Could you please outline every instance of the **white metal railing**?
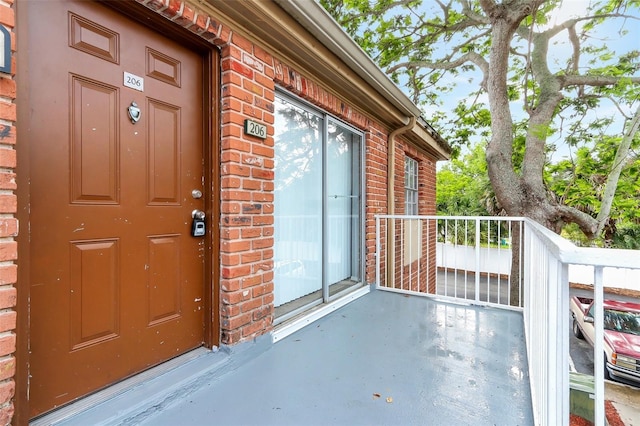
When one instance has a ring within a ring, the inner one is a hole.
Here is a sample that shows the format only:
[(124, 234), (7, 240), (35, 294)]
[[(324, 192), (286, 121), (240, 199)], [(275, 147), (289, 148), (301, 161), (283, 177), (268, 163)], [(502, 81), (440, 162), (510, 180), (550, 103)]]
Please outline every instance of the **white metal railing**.
[(576, 247), (571, 243), (531, 221), (525, 221), (523, 244), (523, 262), (525, 296), (524, 311), (524, 322), (533, 410), (537, 425), (568, 425), (570, 388), (569, 383), (569, 294), (568, 265), (562, 262), (559, 255)]
[[(380, 289), (447, 299), (463, 300), (469, 303), (522, 310), (529, 363), (529, 374), (535, 423), (541, 425), (569, 425), (569, 284), (573, 269), (588, 267), (593, 269), (593, 288), (596, 311), (595, 320), (594, 374), (595, 378), (595, 425), (604, 425), (604, 376), (603, 321), (598, 319), (603, 317), (604, 283), (618, 267), (640, 274), (640, 251), (587, 248), (580, 248), (531, 220), (520, 218), (486, 217), (398, 216), (380, 215), (376, 217), (376, 287)], [(512, 260), (520, 267), (512, 268)]]
[[(532, 303), (525, 303), (525, 326), (532, 383), (532, 393), (535, 388), (538, 395), (534, 396), (534, 409), (540, 408), (539, 417), (548, 420), (547, 424), (567, 424), (568, 414), (568, 371), (568, 341), (569, 317), (566, 313), (569, 300), (569, 276), (572, 267), (587, 266), (593, 268), (593, 286), (595, 338), (593, 358), (594, 362), (595, 401), (594, 421), (596, 425), (605, 425), (604, 364), (604, 313), (603, 306), (606, 277), (616, 276), (619, 269), (637, 273), (640, 269), (640, 251), (630, 250), (587, 248), (580, 248), (534, 222), (526, 220), (525, 229), (525, 244), (524, 253), (531, 257), (529, 261), (525, 260), (525, 287)], [(548, 336), (542, 337), (533, 317), (545, 313), (543, 303), (550, 303), (554, 308), (550, 310), (547, 322)], [(537, 349), (541, 343), (547, 345), (544, 352)], [(556, 402), (562, 394), (562, 408)], [(561, 351), (557, 346), (559, 342), (563, 342)], [(544, 284), (540, 286), (539, 279), (544, 279)], [(546, 354), (546, 359), (541, 359), (540, 354)], [(554, 306), (556, 301), (560, 301), (558, 308)], [(548, 365), (531, 365), (544, 363)]]
[(514, 239), (521, 240), (523, 222), (520, 218), (488, 217), (392, 216), (378, 216), (377, 227), (379, 238), (385, 248), (392, 246), (393, 250), (379, 249), (378, 264), (378, 285), (386, 290), (408, 292), (431, 295), (446, 299), (463, 299), (473, 304), (520, 308), (522, 299), (522, 269), (512, 270), (512, 256), (519, 257), (518, 244), (514, 244)]

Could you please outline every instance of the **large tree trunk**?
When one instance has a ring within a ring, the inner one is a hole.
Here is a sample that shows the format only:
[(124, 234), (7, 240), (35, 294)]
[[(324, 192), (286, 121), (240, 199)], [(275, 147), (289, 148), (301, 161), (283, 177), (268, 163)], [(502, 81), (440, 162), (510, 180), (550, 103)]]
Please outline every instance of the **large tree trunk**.
[[(518, 173), (513, 160), (514, 132), (507, 87), (507, 77), (510, 47), (514, 32), (523, 18), (540, 4), (536, 1), (513, 3), (514, 9), (504, 10), (489, 2), (482, 2), (483, 7), (492, 20), (492, 41), (486, 87), (490, 106), (492, 135), (486, 151), (488, 174), (497, 200), (509, 216), (525, 216), (556, 232), (560, 232), (565, 223), (576, 222), (586, 235), (593, 235), (598, 227), (595, 219), (586, 214), (559, 204), (548, 192), (543, 180), (543, 171), (546, 160), (545, 146), (548, 130), (557, 106), (562, 99), (561, 80), (553, 76), (546, 65), (548, 35), (535, 37), (531, 63), (532, 71), (540, 85), (536, 107), (528, 110), (530, 118), (525, 143), (525, 152), (523, 162)], [(521, 274), (521, 227), (512, 226), (512, 262), (510, 286), (510, 305), (521, 306), (524, 301), (520, 294)]]

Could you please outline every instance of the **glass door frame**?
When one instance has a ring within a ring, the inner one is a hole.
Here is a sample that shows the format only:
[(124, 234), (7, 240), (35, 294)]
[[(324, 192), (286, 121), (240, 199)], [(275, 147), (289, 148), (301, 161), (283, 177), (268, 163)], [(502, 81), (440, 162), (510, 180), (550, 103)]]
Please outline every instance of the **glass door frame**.
[[(324, 122), (323, 159), (323, 210), (322, 217), (323, 225), (322, 248), (323, 264), (322, 268), (323, 272), (322, 280), (323, 286), (323, 302), (327, 303), (340, 297), (350, 292), (356, 287), (361, 286), (364, 280), (364, 268), (365, 258), (364, 254), (365, 244), (365, 188), (365, 146), (365, 136), (363, 132), (351, 125), (326, 113)], [(359, 198), (358, 215), (359, 219), (357, 229), (351, 229), (352, 237), (355, 232), (360, 236), (357, 247), (351, 247), (350, 258), (350, 263), (355, 262), (353, 248), (357, 248), (358, 258), (358, 281), (347, 288), (331, 296), (330, 287), (333, 283), (328, 282), (329, 260), (329, 235), (330, 231), (328, 201), (330, 194), (328, 194), (329, 164), (329, 131), (331, 124), (343, 127), (359, 137), (357, 158), (352, 158), (351, 172), (352, 176), (352, 187), (354, 178), (353, 171), (354, 162), (358, 161), (358, 186)]]
[[(312, 309), (316, 306), (334, 301), (348, 294), (364, 285), (366, 236), (365, 231), (366, 194), (365, 178), (366, 164), (365, 160), (366, 146), (365, 132), (296, 96), (277, 87), (276, 97), (297, 107), (323, 117), (323, 137), (321, 150), (322, 154), (322, 188), (321, 192), (322, 202), (322, 233), (321, 237), (322, 265), (321, 277), (322, 287), (322, 297), (308, 303), (274, 318), (274, 326)], [(328, 282), (329, 252), (328, 177), (329, 167), (328, 160), (329, 154), (329, 133), (330, 125), (343, 127), (359, 138), (357, 158), (352, 158), (351, 180), (353, 186), (353, 179), (358, 179), (359, 196), (357, 229), (351, 229), (352, 237), (357, 232), (360, 238), (356, 243), (351, 245), (349, 262), (352, 263), (357, 260), (357, 267), (358, 279), (346, 288), (330, 296), (330, 283)], [(358, 164), (357, 175), (353, 174), (353, 165)], [(278, 291), (274, 274), (274, 292)], [(354, 249), (358, 251), (357, 255), (353, 253)]]

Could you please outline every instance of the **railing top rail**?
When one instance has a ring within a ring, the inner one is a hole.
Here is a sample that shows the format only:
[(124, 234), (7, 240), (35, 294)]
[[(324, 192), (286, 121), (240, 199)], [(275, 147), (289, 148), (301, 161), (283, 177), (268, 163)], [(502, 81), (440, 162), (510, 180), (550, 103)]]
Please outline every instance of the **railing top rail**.
[(584, 247), (578, 247), (564, 238), (529, 218), (502, 216), (451, 216), (429, 215), (385, 215), (381, 214), (374, 217), (382, 219), (405, 219), (412, 220), (416, 219), (437, 220), (466, 220), (519, 221), (523, 221), (542, 241), (553, 256), (565, 264), (586, 265), (635, 269), (640, 269), (640, 250), (607, 249)]
[(522, 221), (526, 219), (523, 217), (499, 216), (451, 216), (429, 215), (393, 215), (379, 214), (374, 216), (375, 218), (386, 219), (426, 219), (433, 220), (437, 219), (458, 220), (491, 220), (514, 221)]
[(621, 268), (640, 269), (640, 250), (610, 249), (583, 247), (578, 247), (569, 241), (534, 221), (529, 219), (524, 219), (526, 223), (530, 228), (540, 238), (555, 257), (565, 264), (586, 265)]

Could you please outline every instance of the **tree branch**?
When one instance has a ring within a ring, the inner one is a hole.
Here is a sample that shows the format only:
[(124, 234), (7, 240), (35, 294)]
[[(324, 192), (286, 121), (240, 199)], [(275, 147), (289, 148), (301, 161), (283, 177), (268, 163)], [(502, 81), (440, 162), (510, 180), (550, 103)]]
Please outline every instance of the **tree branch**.
[(623, 138), (617, 150), (612, 169), (608, 176), (601, 204), (600, 210), (596, 218), (598, 224), (595, 235), (599, 235), (602, 231), (609, 217), (613, 200), (617, 187), (620, 175), (625, 164), (625, 160), (629, 153), (631, 144), (640, 127), (640, 105), (633, 118), (629, 124), (628, 129)]
[(563, 222), (568, 223), (575, 223), (587, 237), (592, 238), (596, 235), (597, 225), (597, 220), (588, 214), (569, 206), (559, 205), (556, 208), (559, 215)]
[[(569, 28), (574, 27), (577, 23), (585, 21), (589, 21), (598, 20), (609, 18), (626, 18), (636, 20), (640, 20), (640, 17), (636, 16), (618, 13), (612, 13), (610, 14), (601, 14), (572, 18), (565, 21), (546, 30), (540, 33), (546, 35), (550, 38), (558, 34), (562, 31)], [(523, 28), (528, 32), (528, 27), (526, 26)]]
[(407, 61), (398, 63), (388, 68), (384, 71), (389, 74), (398, 70), (401, 68), (415, 68), (420, 67), (432, 69), (448, 70), (453, 69), (467, 62), (471, 62), (480, 67), (483, 72), (487, 73), (489, 69), (489, 64), (482, 56), (474, 52), (469, 52), (452, 61), (441, 61), (437, 62), (421, 61)]
[(616, 77), (597, 75), (567, 75), (563, 76), (559, 76), (558, 78), (563, 88), (571, 86), (584, 86), (601, 87), (615, 85), (624, 79), (636, 84), (640, 84), (640, 77)]

